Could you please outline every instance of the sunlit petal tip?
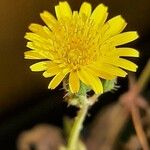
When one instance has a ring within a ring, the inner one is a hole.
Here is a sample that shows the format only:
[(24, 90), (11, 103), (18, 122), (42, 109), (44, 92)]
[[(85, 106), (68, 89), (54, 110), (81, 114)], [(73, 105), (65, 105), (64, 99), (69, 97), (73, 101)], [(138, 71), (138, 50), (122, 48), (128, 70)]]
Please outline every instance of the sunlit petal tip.
[(40, 17), (43, 19), (47, 17), (49, 14), (49, 12), (48, 11), (44, 11), (40, 13)]
[(52, 90), (56, 88), (58, 86), (55, 87), (51, 85), (51, 83), (47, 86), (49, 87), (47, 88)]
[(55, 6), (55, 11), (57, 19), (60, 19), (61, 17), (60, 6), (58, 5)]
[(30, 24), (28, 28), (29, 28), (30, 31), (34, 32), (38, 32), (39, 30), (40, 28), (41, 30), (42, 25), (36, 24), (37, 23), (33, 23), (31, 24)]
[(47, 12), (45, 11), (44, 11), (40, 13), (40, 16), (42, 16)]
[(92, 7), (90, 3), (88, 2), (83, 2), (80, 8), (84, 6), (91, 7)]
[[(102, 28), (102, 31), (103, 37), (102, 37), (104, 41), (116, 35), (117, 35), (123, 31), (127, 24), (124, 19), (123, 19), (121, 15), (117, 15), (119, 16), (116, 16), (110, 19), (106, 22)], [(117, 24), (117, 28), (116, 26)]]
[(128, 60), (123, 58), (119, 58), (117, 62), (116, 60), (116, 65), (118, 65), (118, 66), (127, 70), (135, 72), (138, 67), (136, 64)]
[(31, 30), (32, 30), (32, 27), (33, 29), (35, 24), (33, 23), (31, 24), (30, 24), (28, 28)]
[(91, 4), (87, 2), (83, 2), (81, 6), (79, 11), (79, 15), (82, 15), (83, 14), (87, 16), (87, 17), (91, 15), (92, 9), (92, 8)]
[(45, 57), (44, 57), (38, 53), (32, 50), (24, 52), (24, 57), (27, 59), (45, 59)]
[(117, 16), (113, 18), (119, 21), (118, 22), (122, 23), (122, 25), (123, 23), (125, 27), (127, 24), (126, 20), (120, 15)]
[(28, 59), (28, 56), (25, 52), (24, 55), (24, 59)]
[(98, 83), (97, 81), (98, 85), (95, 92), (97, 94), (102, 94), (103, 92), (103, 86), (101, 81), (97, 76), (97, 79)]
[(98, 8), (96, 9), (103, 10), (103, 12), (107, 12), (108, 11), (108, 7), (104, 4), (102, 3), (100, 4), (94, 9)]
[(138, 53), (133, 56), (137, 57), (140, 57), (140, 52), (139, 51), (135, 51)]
[(59, 2), (59, 5), (56, 5), (55, 8), (56, 15), (58, 20), (63, 19), (67, 17), (67, 18), (71, 18), (72, 16), (72, 11), (69, 4), (67, 4), (69, 3), (65, 1), (63, 2)]
[(32, 42), (27, 42), (26, 45), (26, 47), (30, 48), (30, 43)]
[(108, 7), (103, 4), (99, 4), (94, 10), (92, 14), (91, 15), (91, 19), (94, 20), (95, 23), (99, 26), (104, 25), (102, 24), (106, 21), (108, 13), (107, 14)]
[(34, 71), (35, 70), (31, 67), (33, 66), (28, 67), (32, 70), (30, 71)]
[(139, 35), (137, 31), (129, 31), (130, 34), (131, 32), (131, 36), (133, 40), (131, 41), (138, 39), (139, 37)]
[(103, 87), (100, 89), (98, 89), (94, 90), (95, 94), (102, 94), (103, 92)]
[(44, 71), (42, 75), (46, 78), (52, 77), (53, 76), (57, 74), (55, 73), (51, 73), (47, 71), (45, 71), (45, 73)]
[(50, 85), (50, 84), (49, 82), (48, 89), (52, 89)]
[(28, 33), (25, 33), (24, 38), (27, 39), (28, 39)]
[(127, 21), (123, 18), (123, 16), (122, 15), (117, 15), (116, 18), (125, 22)]
[(109, 43), (109, 42), (113, 44), (115, 46), (117, 46), (125, 44), (131, 42), (135, 40), (139, 37), (138, 33), (135, 31), (126, 31), (128, 32), (124, 32), (116, 35), (109, 39), (108, 40), (107, 42)]
[(106, 10), (108, 10), (108, 7), (104, 4), (102, 3), (100, 4), (96, 7), (100, 7)]
[(42, 75), (46, 78), (50, 77), (47, 75), (49, 75), (46, 70), (45, 73), (44, 71)]
[(41, 17), (49, 15), (49, 12), (45, 10), (44, 11), (40, 13), (40, 15)]
[(28, 57), (28, 53), (26, 53), (29, 51), (24, 52), (24, 58), (27, 59)]
[(126, 77), (127, 75), (127, 73), (122, 76), (122, 77)]
[(40, 16), (41, 18), (47, 26), (48, 26), (51, 30), (52, 26), (53, 28), (56, 23), (56, 19), (51, 13), (47, 11), (42, 11), (44, 12), (40, 13)]
[(61, 1), (60, 0), (59, 5), (65, 6), (66, 4), (67, 8), (69, 6), (70, 7), (69, 3), (66, 1)]
[(103, 88), (101, 89), (96, 90), (98, 91), (94, 91), (96, 95), (97, 94), (102, 94), (103, 92)]
[(134, 36), (135, 34), (135, 39), (139, 38), (139, 35), (137, 31), (133, 31)]
[(41, 14), (40, 12), (40, 16), (44, 22), (47, 22), (47, 20), (51, 19), (52, 22), (56, 21), (54, 16), (49, 12), (44, 10)]
[(138, 68), (138, 65), (135, 64), (135, 69), (134, 69), (131, 71), (136, 72)]
[(64, 2), (59, 2), (59, 5), (61, 10), (65, 9), (65, 12), (68, 13), (70, 14), (68, 15), (72, 14), (72, 11), (70, 6), (68, 2), (66, 1), (62, 1)]
[(125, 47), (120, 47), (122, 48), (118, 48), (116, 49), (116, 53), (120, 58), (120, 56), (127, 57), (139, 57), (140, 54), (139, 51), (133, 48)]
[(30, 32), (26, 32), (26, 33), (24, 37), (24, 38), (31, 41), (36, 40), (34, 39), (38, 36), (34, 34), (36, 33)]

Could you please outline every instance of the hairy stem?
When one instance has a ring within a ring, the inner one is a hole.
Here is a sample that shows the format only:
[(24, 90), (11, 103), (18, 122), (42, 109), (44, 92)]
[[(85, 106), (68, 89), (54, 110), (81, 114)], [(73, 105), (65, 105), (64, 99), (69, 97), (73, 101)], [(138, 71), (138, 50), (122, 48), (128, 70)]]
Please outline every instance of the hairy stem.
[[(78, 143), (80, 132), (82, 128), (83, 122), (87, 114), (88, 108), (89, 108), (89, 104), (88, 103), (84, 103), (83, 105), (78, 112), (77, 116), (76, 117), (71, 131), (70, 136), (68, 140), (68, 143), (67, 150), (78, 150)], [(85, 96), (85, 100), (86, 102), (86, 98)]]

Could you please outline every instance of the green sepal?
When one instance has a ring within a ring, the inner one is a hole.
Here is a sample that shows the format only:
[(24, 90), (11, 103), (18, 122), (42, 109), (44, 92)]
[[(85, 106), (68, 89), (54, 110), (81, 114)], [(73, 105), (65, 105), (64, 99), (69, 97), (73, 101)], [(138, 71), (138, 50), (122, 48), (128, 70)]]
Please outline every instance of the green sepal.
[(79, 92), (75, 95), (86, 95), (88, 91), (89, 92), (91, 89), (91, 88), (82, 82), (80, 80), (80, 87)]
[(116, 78), (112, 80), (102, 80), (102, 81), (104, 92), (108, 92), (109, 91), (117, 89), (116, 88), (117, 79)]

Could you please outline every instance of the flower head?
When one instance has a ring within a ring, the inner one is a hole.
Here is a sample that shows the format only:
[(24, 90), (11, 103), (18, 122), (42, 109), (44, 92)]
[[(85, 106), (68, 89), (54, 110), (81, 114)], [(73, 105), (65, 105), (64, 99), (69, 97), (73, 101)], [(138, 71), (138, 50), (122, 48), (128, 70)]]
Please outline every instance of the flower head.
[(61, 82), (64, 78), (68, 78), (69, 86), (72, 93), (77, 93), (80, 88), (81, 82), (90, 87), (97, 93), (103, 93), (103, 87), (100, 79), (111, 80), (117, 77), (125, 77), (128, 73), (124, 70), (136, 71), (137, 65), (122, 57), (138, 57), (139, 55), (138, 51), (132, 48), (126, 47), (120, 47), (120, 45), (125, 44), (134, 40), (138, 38), (138, 32), (132, 31), (121, 33), (125, 27), (126, 23), (124, 19), (119, 15), (111, 19), (106, 22), (108, 14), (106, 6), (102, 4), (98, 5), (93, 11), (90, 4), (86, 2), (82, 4), (79, 11), (72, 11), (68, 3), (66, 2), (59, 2), (59, 5), (55, 6), (56, 18), (50, 13), (46, 11), (40, 14), (42, 19), (46, 25), (32, 24), (29, 26), (30, 32), (26, 33), (25, 38), (29, 40), (26, 46), (32, 50), (25, 52), (25, 59), (38, 59), (43, 61), (34, 64), (30, 67), (32, 71), (44, 71), (43, 76), (47, 78), (48, 77), (53, 77), (49, 84), (48, 88), (53, 89), (57, 87)]

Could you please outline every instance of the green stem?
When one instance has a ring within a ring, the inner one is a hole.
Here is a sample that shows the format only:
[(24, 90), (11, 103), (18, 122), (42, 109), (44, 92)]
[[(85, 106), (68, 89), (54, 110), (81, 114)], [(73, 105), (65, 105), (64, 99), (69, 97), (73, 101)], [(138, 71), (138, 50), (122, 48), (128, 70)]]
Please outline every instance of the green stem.
[[(80, 132), (82, 128), (83, 122), (86, 116), (89, 106), (89, 105), (88, 103), (84, 103), (83, 105), (78, 112), (78, 113), (75, 119), (71, 132), (69, 137), (68, 142), (67, 150), (78, 150), (78, 143), (77, 143), (79, 139)], [(87, 101), (87, 99), (88, 98), (84, 97), (85, 101)]]

